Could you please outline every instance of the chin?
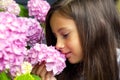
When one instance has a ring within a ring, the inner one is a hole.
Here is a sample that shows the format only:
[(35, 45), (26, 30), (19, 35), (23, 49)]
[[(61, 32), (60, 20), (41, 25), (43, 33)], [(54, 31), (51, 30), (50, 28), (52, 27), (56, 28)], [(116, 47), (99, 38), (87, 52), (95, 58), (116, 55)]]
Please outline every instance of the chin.
[(74, 64), (76, 64), (80, 62), (81, 61), (69, 60), (68, 59), (69, 63)]
[(71, 64), (77, 64), (83, 62), (83, 60), (78, 60), (72, 59), (68, 59), (68, 62)]

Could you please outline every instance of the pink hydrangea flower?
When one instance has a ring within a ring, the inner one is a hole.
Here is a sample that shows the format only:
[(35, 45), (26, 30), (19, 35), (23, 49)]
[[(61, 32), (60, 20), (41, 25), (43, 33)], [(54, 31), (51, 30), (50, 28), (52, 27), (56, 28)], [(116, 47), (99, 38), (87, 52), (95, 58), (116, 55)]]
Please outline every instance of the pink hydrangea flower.
[(20, 11), (20, 7), (19, 6), (16, 2), (17, 1), (11, 0), (0, 0), (0, 9), (6, 12), (13, 13), (11, 14), (19, 15)]
[(27, 28), (23, 28), (25, 27), (20, 25), (23, 23), (19, 22), (19, 21), (15, 15), (7, 13), (6, 11), (6, 13), (2, 12), (0, 12), (0, 71), (11, 68), (14, 68), (11, 66), (15, 65), (19, 65), (23, 62), (25, 54), (26, 56), (27, 54), (27, 49), (24, 47), (27, 45), (26, 40), (26, 32)]
[(18, 4), (14, 1), (8, 6), (7, 11), (16, 15), (19, 15), (20, 11), (20, 8)]
[(27, 5), (28, 7), (29, 12), (29, 16), (33, 16), (38, 20), (42, 22), (46, 21), (45, 20), (46, 15), (48, 11), (50, 8), (50, 7), (49, 3), (45, 0), (29, 0)]
[(26, 46), (30, 43), (30, 45), (34, 45), (36, 43), (40, 43), (43, 37), (43, 31), (40, 25), (37, 21), (37, 20), (29, 18), (16, 17), (16, 15), (8, 13), (9, 12), (0, 12), (0, 62), (1, 60), (0, 65), (0, 71), (2, 71), (6, 69), (10, 69), (10, 73), (14, 76), (16, 75), (16, 71), (17, 72), (20, 70), (21, 66), (22, 62), (23, 63), (26, 56), (27, 55), (28, 55)]
[(30, 18), (24, 18), (20, 17), (19, 19), (24, 22), (25, 27), (27, 27), (28, 28), (26, 36), (27, 38), (27, 45), (32, 47), (33, 46), (37, 43), (42, 43), (42, 40), (43, 42), (45, 35), (44, 37), (44, 33), (43, 29), (40, 24), (36, 19)]
[(35, 46), (30, 49), (26, 58), (26, 60), (30, 62), (33, 66), (39, 62), (40, 63), (44, 61), (46, 62), (46, 70), (49, 71), (53, 71), (53, 74), (56, 75), (62, 72), (65, 67), (66, 67), (65, 60), (66, 60), (65, 55), (60, 53), (60, 52), (55, 49), (55, 47), (51, 46), (48, 47), (47, 45), (43, 44), (36, 44)]

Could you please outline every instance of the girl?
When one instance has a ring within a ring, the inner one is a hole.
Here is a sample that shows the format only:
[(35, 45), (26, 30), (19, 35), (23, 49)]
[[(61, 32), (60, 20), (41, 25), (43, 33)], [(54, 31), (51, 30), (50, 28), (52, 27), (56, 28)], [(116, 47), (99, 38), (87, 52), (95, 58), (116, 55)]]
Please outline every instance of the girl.
[[(59, 0), (51, 6), (51, 8), (48, 13), (47, 15), (46, 22), (46, 34), (47, 46), (51, 45), (55, 46), (57, 50), (58, 50), (65, 55), (67, 59), (66, 64), (67, 66), (62, 73), (54, 77), (51, 72), (47, 72), (45, 68), (45, 64), (44, 63), (40, 65), (36, 65), (32, 72), (33, 73), (39, 75), (42, 79), (43, 80), (119, 80), (119, 72), (117, 60), (117, 51), (120, 51), (118, 48), (117, 50), (118, 45), (117, 44), (119, 36), (118, 35), (119, 30), (116, 30), (120, 27), (116, 28), (116, 27), (119, 23), (117, 14), (113, 0)], [(114, 31), (118, 31), (115, 34)]]

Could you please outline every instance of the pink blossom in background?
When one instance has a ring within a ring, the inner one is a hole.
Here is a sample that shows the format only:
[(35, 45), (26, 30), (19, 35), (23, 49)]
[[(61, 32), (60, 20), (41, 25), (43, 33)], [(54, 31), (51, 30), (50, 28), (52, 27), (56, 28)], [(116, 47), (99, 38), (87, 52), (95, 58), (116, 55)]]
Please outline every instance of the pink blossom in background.
[(28, 7), (29, 12), (29, 16), (33, 16), (34, 17), (38, 20), (42, 22), (46, 21), (45, 20), (46, 15), (48, 11), (50, 8), (50, 7), (49, 3), (45, 0), (29, 0), (27, 5)]
[(7, 9), (7, 11), (16, 15), (19, 15), (20, 11), (20, 8), (18, 4), (14, 1), (11, 3), (10, 4)]
[(30, 62), (33, 66), (39, 62), (40, 63), (44, 61), (46, 62), (46, 67), (47, 71), (53, 71), (53, 74), (56, 75), (62, 72), (65, 67), (66, 67), (65, 60), (66, 60), (65, 55), (56, 50), (55, 47), (51, 46), (48, 46), (44, 44), (36, 44), (35, 46), (31, 48), (28, 52), (28, 55), (26, 56), (26, 60)]
[(11, 14), (19, 15), (20, 11), (20, 7), (19, 6), (16, 2), (15, 0), (0, 0), (0, 9), (6, 12), (13, 13)]

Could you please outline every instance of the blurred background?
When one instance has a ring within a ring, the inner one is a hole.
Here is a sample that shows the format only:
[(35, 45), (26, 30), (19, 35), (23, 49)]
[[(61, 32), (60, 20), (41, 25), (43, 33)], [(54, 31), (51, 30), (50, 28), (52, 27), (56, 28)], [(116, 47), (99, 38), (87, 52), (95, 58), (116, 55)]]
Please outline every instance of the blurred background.
[[(25, 6), (26, 5), (28, 0), (15, 0), (16, 2)], [(47, 0), (51, 5), (53, 3), (57, 0)]]
[[(25, 6), (27, 5), (27, 1), (29, 0), (15, 0), (16, 2)], [(116, 5), (119, 11), (120, 11), (120, 0), (114, 0), (116, 3)], [(47, 0), (51, 5), (53, 3), (57, 0)]]

